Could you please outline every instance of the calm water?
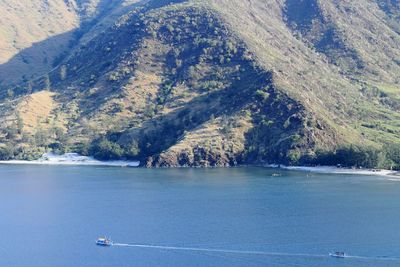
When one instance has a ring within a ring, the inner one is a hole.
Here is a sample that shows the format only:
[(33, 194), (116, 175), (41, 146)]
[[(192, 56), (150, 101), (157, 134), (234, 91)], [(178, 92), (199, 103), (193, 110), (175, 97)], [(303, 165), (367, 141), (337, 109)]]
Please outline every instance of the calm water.
[[(87, 167), (9, 166), (0, 166), (0, 266), (319, 266), (400, 266), (400, 260), (382, 260), (379, 256), (400, 257), (400, 182), (378, 177), (343, 175), (314, 175), (310, 177), (300, 172), (283, 172), (283, 177), (271, 177), (273, 171), (261, 168), (215, 169), (188, 169), (154, 170), (122, 168)], [(103, 234), (110, 235), (115, 242), (137, 244), (274, 252), (288, 255), (252, 255), (204, 251), (181, 251), (126, 247), (101, 248), (94, 244), (95, 238)], [(342, 250), (354, 256), (371, 256), (367, 258), (334, 259), (324, 256), (331, 250)], [(290, 254), (304, 254), (296, 256)]]

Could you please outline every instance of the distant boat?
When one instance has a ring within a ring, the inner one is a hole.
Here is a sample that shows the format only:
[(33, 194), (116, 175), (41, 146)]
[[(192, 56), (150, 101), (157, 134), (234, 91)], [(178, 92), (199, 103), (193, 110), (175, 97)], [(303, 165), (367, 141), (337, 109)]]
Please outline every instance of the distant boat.
[(107, 247), (112, 246), (113, 243), (109, 238), (105, 237), (101, 237), (97, 239), (96, 244), (99, 246), (105, 246)]
[(332, 257), (339, 258), (345, 258), (346, 256), (347, 255), (343, 252), (333, 252), (328, 254)]

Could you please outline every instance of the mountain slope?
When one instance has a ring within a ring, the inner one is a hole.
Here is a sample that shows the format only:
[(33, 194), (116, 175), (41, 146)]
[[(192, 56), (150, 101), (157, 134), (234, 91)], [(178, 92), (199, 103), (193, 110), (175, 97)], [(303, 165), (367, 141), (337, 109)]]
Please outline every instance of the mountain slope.
[[(21, 51), (29, 47), (34, 43), (47, 39), (50, 37), (70, 31), (78, 27), (79, 22), (79, 18), (76, 13), (72, 10), (61, 0), (57, 0), (46, 2), (40, 0), (34, 1), (14, 1), (2, 0), (0, 3), (0, 9), (3, 14), (0, 19), (0, 32), (1, 36), (0, 47), (0, 63), (3, 64), (9, 61), (14, 56)], [(60, 52), (65, 50), (68, 43), (72, 37), (67, 34), (61, 38), (50, 40), (45, 48), (41, 47), (36, 49), (35, 53), (31, 53), (24, 55), (20, 55), (18, 59), (14, 60), (13, 66), (9, 68), (0, 67), (0, 79), (2, 84), (9, 84), (9, 77), (19, 77), (35, 64), (37, 71), (42, 71), (46, 70), (48, 65), (51, 65), (51, 59), (56, 57)], [(14, 78), (10, 81), (16, 81)], [(45, 57), (42, 53), (46, 53)]]
[[(100, 159), (127, 158), (139, 159), (149, 166), (221, 166), (260, 162), (295, 164), (324, 162), (328, 156), (332, 163), (341, 163), (340, 152), (361, 155), (355, 165), (391, 164), (394, 159), (379, 150), (387, 144), (395, 145), (399, 143), (400, 126), (399, 101), (399, 33), (395, 22), (399, 12), (399, 6), (394, 2), (360, 0), (348, 2), (339, 2), (331, 0), (266, 0), (156, 1), (152, 0), (133, 6), (109, 28), (99, 32), (99, 26), (92, 28), (81, 41), (58, 67), (43, 76), (3, 92), (4, 99), (0, 112), (4, 122), (3, 141), (6, 145), (19, 144), (8, 155), (22, 158), (40, 154), (46, 149), (61, 151), (71, 150), (93, 155)], [(43, 89), (51, 101), (43, 104), (48, 107), (34, 116), (21, 107), (22, 103), (29, 106)], [(362, 151), (344, 148), (350, 144), (367, 149)]]
[(128, 1), (118, 0), (51, 0), (47, 1), (39, 0), (24, 0), (20, 1), (0, 0), (0, 8), (3, 12), (0, 21), (0, 73), (0, 88), (7, 88), (8, 84), (31, 80), (34, 76), (45, 73), (59, 64), (62, 59), (89, 29), (100, 22), (104, 28), (111, 20), (113, 13), (125, 6), (138, 1), (132, 0)]
[[(350, 129), (345, 130), (341, 127), (359, 127), (363, 120), (370, 121), (375, 119), (385, 123), (397, 125), (395, 120), (398, 116), (398, 105), (396, 88), (398, 88), (398, 68), (395, 57), (387, 57), (388, 65), (392, 66), (394, 70), (373, 65), (374, 61), (368, 62), (372, 57), (378, 57), (383, 53), (398, 54), (399, 41), (392, 42), (389, 52), (384, 46), (365, 44), (354, 45), (353, 39), (345, 36), (352, 34), (357, 29), (363, 32), (354, 34), (360, 35), (366, 30), (362, 27), (353, 27), (352, 32), (346, 32), (350, 27), (339, 28), (334, 25), (328, 26), (341, 35), (337, 37), (325, 47), (316, 48), (318, 41), (314, 44), (310, 42), (312, 33), (307, 36), (307, 26), (303, 26), (303, 35), (293, 28), (291, 21), (287, 16), (290, 12), (289, 6), (292, 1), (269, 1), (267, 5), (260, 1), (236, 2), (227, 6), (226, 1), (212, 1), (216, 7), (227, 21), (238, 33), (251, 49), (255, 51), (261, 63), (268, 69), (274, 70), (277, 84), (284, 90), (288, 91), (316, 114), (332, 124), (340, 132), (354, 131)], [(344, 55), (360, 49), (355, 58), (360, 58), (366, 55), (370, 55), (360, 60), (388, 74), (370, 73), (367, 67), (363, 68), (361, 74), (349, 68), (345, 68), (346, 64), (350, 66), (353, 60), (340, 55), (340, 60), (346, 60), (342, 66), (335, 64), (335, 52), (331, 52), (330, 45), (336, 49), (336, 54)], [(320, 17), (320, 21), (325, 22), (323, 9), (327, 6), (331, 7), (336, 1), (298, 1), (305, 5), (305, 9), (309, 10), (311, 2), (318, 8), (313, 9), (317, 13), (310, 17)], [(383, 33), (392, 36), (394, 40), (398, 40), (398, 34), (387, 27)], [(348, 9), (361, 7), (356, 3), (364, 1), (353, 1), (347, 3)], [(386, 88), (380, 84), (386, 84), (395, 93), (389, 96), (389, 92), (385, 92)], [(342, 16), (349, 20), (355, 17), (347, 13)], [(375, 11), (377, 15), (383, 15), (375, 4)], [(360, 51), (374, 46), (375, 51)], [(356, 141), (361, 136), (356, 136), (349, 141)], [(344, 47), (336, 44), (346, 42)], [(364, 14), (364, 7), (358, 13)], [(379, 137), (380, 133), (368, 139)], [(314, 24), (318, 24), (315, 19), (311, 19)], [(364, 129), (356, 129), (359, 134)], [(336, 6), (335, 9), (342, 9), (342, 6)], [(371, 13), (365, 13), (367, 19)], [(392, 137), (386, 134), (384, 139)], [(345, 135), (346, 140), (352, 136)], [(322, 34), (314, 33), (315, 37)], [(301, 19), (296, 25), (301, 25)], [(246, 25), (240, 21), (247, 21)]]

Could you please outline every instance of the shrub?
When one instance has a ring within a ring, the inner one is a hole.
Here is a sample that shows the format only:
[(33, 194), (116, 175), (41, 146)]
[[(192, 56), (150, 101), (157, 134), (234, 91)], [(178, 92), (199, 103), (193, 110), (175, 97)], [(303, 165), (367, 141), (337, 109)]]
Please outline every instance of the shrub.
[(263, 90), (257, 90), (256, 92), (256, 96), (260, 101), (265, 102), (269, 97), (270, 96), (269, 93)]
[(3, 130), (5, 134), (6, 138), (10, 140), (15, 139), (18, 133), (18, 129), (15, 127), (8, 127)]
[(125, 152), (125, 156), (128, 158), (134, 158), (138, 156), (140, 152), (140, 149), (138, 144), (135, 140), (133, 141), (125, 147), (124, 148)]
[(9, 160), (13, 158), (14, 156), (13, 149), (9, 146), (4, 146), (0, 147), (0, 160)]
[(400, 169), (400, 146), (396, 145), (386, 146), (382, 149), (371, 147), (363, 147), (352, 145), (347, 146), (343, 146), (339, 148), (335, 151), (328, 151), (316, 150), (315, 158), (310, 162), (314, 164), (327, 165), (340, 165), (348, 167), (356, 167), (377, 168)]
[(105, 138), (102, 138), (98, 140), (95, 140), (92, 144), (90, 148), (90, 154), (94, 156), (96, 159), (103, 160), (113, 160), (120, 159), (123, 155), (123, 149), (116, 143), (110, 141)]
[(111, 82), (119, 81), (120, 77), (118, 72), (113, 72), (109, 74), (108, 80)]

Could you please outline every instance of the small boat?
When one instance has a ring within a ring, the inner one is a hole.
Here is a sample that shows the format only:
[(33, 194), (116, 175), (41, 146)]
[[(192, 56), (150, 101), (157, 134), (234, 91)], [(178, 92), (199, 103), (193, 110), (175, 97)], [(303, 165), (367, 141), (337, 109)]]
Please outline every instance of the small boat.
[(333, 252), (328, 254), (332, 257), (339, 258), (345, 258), (346, 256), (347, 255), (343, 252)]
[(105, 246), (107, 247), (112, 246), (113, 243), (112, 242), (109, 238), (105, 237), (101, 237), (97, 239), (96, 244), (96, 245), (101, 246)]

